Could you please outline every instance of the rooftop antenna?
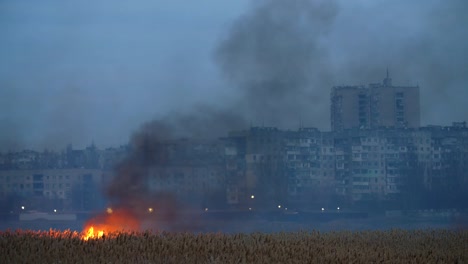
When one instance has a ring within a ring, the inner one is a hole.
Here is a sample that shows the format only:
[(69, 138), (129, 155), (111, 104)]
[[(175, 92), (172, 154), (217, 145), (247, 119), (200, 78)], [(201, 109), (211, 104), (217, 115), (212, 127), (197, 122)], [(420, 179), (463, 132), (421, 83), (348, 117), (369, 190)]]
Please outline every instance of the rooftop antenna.
[(392, 86), (392, 82), (390, 77), (389, 76), (389, 72), (388, 67), (387, 65), (386, 73), (386, 77), (383, 81), (383, 85), (386, 86)]

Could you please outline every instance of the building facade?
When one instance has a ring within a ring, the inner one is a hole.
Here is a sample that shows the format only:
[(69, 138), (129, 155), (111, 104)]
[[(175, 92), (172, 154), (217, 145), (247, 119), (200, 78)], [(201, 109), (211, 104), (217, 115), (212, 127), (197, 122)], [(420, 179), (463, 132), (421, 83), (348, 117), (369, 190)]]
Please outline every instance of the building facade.
[[(468, 132), (465, 121), (448, 126), (434, 126), (411, 128), (347, 129), (338, 131), (324, 132), (314, 128), (301, 128), (297, 130), (282, 130), (271, 127), (252, 127), (243, 131), (232, 132), (227, 137), (214, 141), (177, 140), (163, 143), (168, 156), (164, 163), (148, 167), (144, 172), (143, 189), (151, 193), (166, 192), (207, 208), (227, 208), (243, 210), (274, 210), (278, 207), (308, 209), (378, 202), (403, 205), (414, 208), (435, 208), (464, 202), (468, 200)], [(27, 208), (56, 208), (60, 210), (93, 210), (105, 186), (114, 179), (113, 170), (89, 169), (10, 169), (0, 171), (0, 211), (10, 212), (9, 206), (18, 211), (23, 205)]]
[(102, 170), (92, 169), (50, 169), (46, 170), (38, 169), (32, 170), (0, 170), (0, 201), (2, 210), (16, 211), (23, 206), (29, 210), (33, 209), (48, 210), (54, 209), (62, 211), (85, 211), (95, 209), (99, 204), (101, 193), (102, 182), (105, 174)]
[[(283, 131), (271, 128), (252, 128), (246, 131), (233, 133), (226, 140), (226, 161), (227, 201), (231, 206), (239, 208), (273, 208), (274, 204), (302, 208), (316, 208), (320, 205), (326, 206), (335, 205), (340, 201), (349, 204), (364, 202), (380, 202), (393, 203), (406, 200), (405, 206), (436, 206), (451, 195), (468, 192), (468, 129), (465, 122), (460, 122), (448, 127), (436, 126), (413, 128), (350, 129), (332, 132), (323, 132), (313, 128), (301, 128), (296, 131)], [(270, 203), (260, 199), (265, 197)]]
[(347, 129), (372, 129), (385, 127), (390, 128), (416, 128), (420, 126), (420, 111), (419, 86), (394, 86), (387, 70), (387, 75), (382, 83), (370, 84), (367, 86), (336, 86), (332, 88), (331, 95), (331, 125), (332, 131), (339, 131)]

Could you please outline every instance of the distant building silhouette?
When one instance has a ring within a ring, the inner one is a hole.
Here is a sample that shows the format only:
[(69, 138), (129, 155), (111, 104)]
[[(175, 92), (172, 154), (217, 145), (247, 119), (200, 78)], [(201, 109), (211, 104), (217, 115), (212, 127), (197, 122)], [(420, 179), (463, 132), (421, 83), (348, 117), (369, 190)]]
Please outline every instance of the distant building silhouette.
[[(433, 126), (420, 127), (419, 86), (393, 86), (387, 70), (387, 75), (382, 83), (365, 86), (345, 86), (333, 87), (331, 95), (332, 131), (321, 131), (315, 128), (301, 127), (297, 130), (281, 130), (275, 127), (253, 127), (240, 131), (232, 131), (225, 137), (211, 140), (189, 139), (176, 139), (161, 141), (156, 147), (163, 153), (143, 170), (141, 182), (149, 193), (169, 193), (190, 204), (205, 209), (231, 209), (249, 211), (264, 211), (294, 209), (313, 210), (351, 206), (377, 209), (386, 208), (410, 209), (429, 208), (467, 208), (468, 194), (468, 129), (466, 121), (455, 122), (450, 126)], [(70, 146), (61, 153), (48, 151), (40, 152), (26, 150), (19, 152), (0, 153), (0, 213), (21, 212), (23, 208), (47, 210), (89, 211), (103, 205), (99, 190), (114, 180), (117, 172), (115, 166), (131, 157), (132, 145), (100, 150), (93, 144), (85, 149), (75, 150)], [(121, 189), (131, 188), (125, 180)], [(140, 170), (140, 162), (130, 164)]]
[(387, 75), (382, 83), (370, 84), (367, 86), (336, 86), (332, 88), (331, 97), (331, 125), (332, 131), (338, 131), (355, 128), (368, 129), (387, 127), (400, 128), (416, 128), (420, 126), (420, 109), (419, 86), (393, 86), (387, 69)]

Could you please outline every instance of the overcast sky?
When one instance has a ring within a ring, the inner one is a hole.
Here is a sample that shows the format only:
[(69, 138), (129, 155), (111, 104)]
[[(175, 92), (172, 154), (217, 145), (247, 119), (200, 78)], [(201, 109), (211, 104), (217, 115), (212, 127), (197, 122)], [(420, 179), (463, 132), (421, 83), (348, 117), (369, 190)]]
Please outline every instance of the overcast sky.
[[(63, 149), (69, 142), (79, 149), (94, 141), (98, 147), (109, 147), (127, 143), (131, 134), (145, 122), (171, 118), (174, 114), (190, 116), (202, 106), (214, 111), (226, 111), (239, 116), (248, 124), (260, 124), (295, 129), (300, 123), (329, 131), (329, 89), (334, 85), (380, 83), (389, 67), (394, 85), (419, 85), (421, 89), (422, 124), (446, 124), (467, 119), (468, 109), (465, 102), (468, 94), (467, 5), (464, 0), (399, 0), (311, 1), (304, 0), (224, 1), (214, 0), (188, 1), (170, 0), (119, 1), (111, 0), (52, 1), (2, 0), (0, 6), (0, 152), (12, 149)], [(224, 116), (217, 114), (216, 121)]]

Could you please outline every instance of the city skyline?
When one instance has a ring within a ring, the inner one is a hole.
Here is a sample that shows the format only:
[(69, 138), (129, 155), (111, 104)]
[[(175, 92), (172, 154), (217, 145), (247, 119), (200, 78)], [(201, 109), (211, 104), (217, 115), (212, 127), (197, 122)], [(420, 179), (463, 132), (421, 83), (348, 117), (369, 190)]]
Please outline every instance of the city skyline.
[(213, 141), (179, 140), (161, 141), (154, 137), (154, 133), (140, 134), (140, 138), (135, 138), (132, 147), (100, 150), (93, 146), (83, 150), (75, 150), (68, 146), (66, 152), (58, 153), (48, 152), (38, 153), (25, 151), (0, 155), (0, 199), (4, 206), (13, 206), (12, 197), (17, 204), (24, 200), (40, 209), (42, 202), (38, 204), (32, 201), (41, 198), (53, 204), (59, 201), (69, 210), (84, 205), (78, 202), (89, 193), (105, 195), (109, 201), (123, 202), (127, 206), (151, 199), (157, 194), (169, 193), (183, 200), (194, 202), (198, 206), (246, 209), (261, 205), (271, 209), (279, 204), (290, 207), (305, 208), (312, 206), (338, 204), (351, 206), (366, 202), (369, 209), (385, 205), (388, 209), (393, 207), (466, 206), (467, 169), (468, 129), (464, 121), (445, 127), (352, 129), (325, 133), (313, 128), (304, 128), (294, 131), (286, 131), (270, 127), (252, 127), (247, 130), (233, 132), (224, 138)]

